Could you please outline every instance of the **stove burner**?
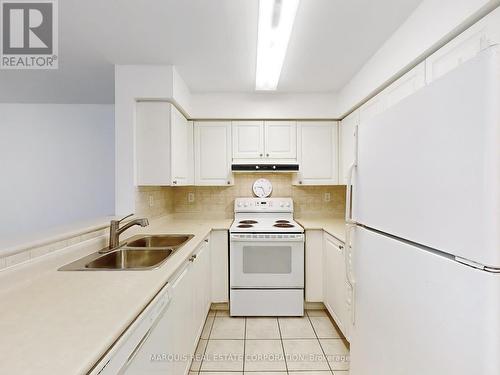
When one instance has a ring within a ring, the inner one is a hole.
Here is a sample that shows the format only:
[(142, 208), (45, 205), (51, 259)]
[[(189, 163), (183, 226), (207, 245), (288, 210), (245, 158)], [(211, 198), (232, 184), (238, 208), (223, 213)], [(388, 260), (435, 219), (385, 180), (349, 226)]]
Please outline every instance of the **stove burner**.
[(253, 225), (247, 224), (241, 224), (236, 227), (241, 228), (249, 228), (253, 227)]
[(257, 224), (257, 221), (253, 220), (243, 220), (238, 222), (240, 223), (238, 224)]
[(276, 220), (276, 223), (279, 224), (288, 224), (291, 222), (287, 220)]
[(275, 226), (273, 227), (286, 228), (290, 228), (294, 227), (294, 225), (285, 223), (278, 223), (273, 225)]

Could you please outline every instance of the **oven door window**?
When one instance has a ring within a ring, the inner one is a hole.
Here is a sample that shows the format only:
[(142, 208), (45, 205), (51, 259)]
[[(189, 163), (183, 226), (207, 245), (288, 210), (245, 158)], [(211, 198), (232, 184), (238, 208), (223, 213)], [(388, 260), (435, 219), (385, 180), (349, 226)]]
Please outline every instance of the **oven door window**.
[(247, 245), (243, 247), (243, 274), (290, 274), (292, 271), (292, 246), (251, 246)]

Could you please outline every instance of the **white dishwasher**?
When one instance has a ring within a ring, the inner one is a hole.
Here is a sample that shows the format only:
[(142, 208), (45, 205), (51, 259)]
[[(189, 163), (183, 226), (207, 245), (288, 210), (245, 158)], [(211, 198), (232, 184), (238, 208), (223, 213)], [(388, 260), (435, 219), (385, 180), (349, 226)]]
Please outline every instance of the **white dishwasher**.
[(160, 373), (171, 374), (175, 372), (175, 358), (170, 358), (175, 351), (173, 340), (169, 340), (175, 328), (175, 320), (171, 316), (174, 310), (171, 301), (177, 285), (186, 274), (187, 266), (179, 271), (176, 277), (165, 286), (132, 324), (117, 341), (90, 373), (92, 375), (133, 375), (156, 374)]

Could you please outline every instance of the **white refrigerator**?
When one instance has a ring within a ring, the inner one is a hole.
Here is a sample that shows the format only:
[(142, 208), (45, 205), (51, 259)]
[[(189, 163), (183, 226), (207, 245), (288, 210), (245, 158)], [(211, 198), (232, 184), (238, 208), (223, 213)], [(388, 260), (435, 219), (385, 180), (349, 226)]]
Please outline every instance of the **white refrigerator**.
[(500, 47), (491, 47), (438, 80), (430, 84), (370, 121), (359, 126), (357, 164), (353, 171), (352, 199), (351, 262), (348, 272), (354, 290), (351, 319), (351, 375), (500, 375)]

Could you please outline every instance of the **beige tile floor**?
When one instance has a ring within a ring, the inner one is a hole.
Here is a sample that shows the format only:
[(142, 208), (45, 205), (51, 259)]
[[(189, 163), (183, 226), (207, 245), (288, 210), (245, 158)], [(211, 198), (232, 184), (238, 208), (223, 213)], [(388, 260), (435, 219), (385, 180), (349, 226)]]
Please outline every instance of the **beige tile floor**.
[(324, 310), (307, 310), (304, 317), (296, 318), (247, 318), (229, 317), (227, 311), (211, 311), (206, 321), (191, 368), (190, 375), (314, 375), (349, 375), (349, 354), (348, 343)]

